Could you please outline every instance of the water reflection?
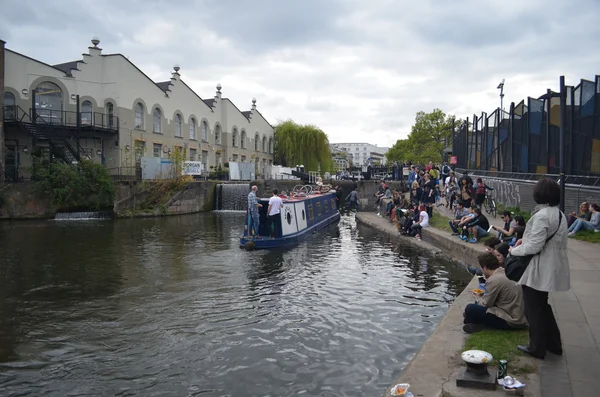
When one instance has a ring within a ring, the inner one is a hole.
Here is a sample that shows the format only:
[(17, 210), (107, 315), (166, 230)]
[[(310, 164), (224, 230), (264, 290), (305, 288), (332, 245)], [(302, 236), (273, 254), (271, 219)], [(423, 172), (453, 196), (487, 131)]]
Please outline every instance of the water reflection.
[(378, 233), (358, 226), (346, 216), (339, 225), (316, 235), (291, 250), (245, 252), (237, 247), (243, 214), (215, 213), (179, 217), (98, 222), (29, 222), (0, 224), (0, 365), (0, 389), (10, 395), (62, 396), (67, 395), (212, 396), (265, 395), (350, 396), (379, 395), (432, 331), (454, 297), (469, 279), (441, 260), (428, 259)]

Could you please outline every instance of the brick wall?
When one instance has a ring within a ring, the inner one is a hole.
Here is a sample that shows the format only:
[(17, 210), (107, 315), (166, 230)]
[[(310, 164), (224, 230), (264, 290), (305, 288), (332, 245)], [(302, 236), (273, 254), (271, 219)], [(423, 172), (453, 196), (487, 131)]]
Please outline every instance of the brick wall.
[[(517, 180), (500, 178), (482, 177), (486, 184), (495, 189), (492, 193), (498, 204), (501, 204), (508, 207), (518, 207), (523, 210), (530, 211), (534, 208), (536, 204), (533, 199), (533, 190), (535, 182)], [(565, 193), (565, 212), (577, 211), (580, 203), (584, 201), (600, 204), (600, 188), (593, 188), (582, 186), (567, 185)], [(474, 182), (478, 176), (474, 173), (470, 174)]]

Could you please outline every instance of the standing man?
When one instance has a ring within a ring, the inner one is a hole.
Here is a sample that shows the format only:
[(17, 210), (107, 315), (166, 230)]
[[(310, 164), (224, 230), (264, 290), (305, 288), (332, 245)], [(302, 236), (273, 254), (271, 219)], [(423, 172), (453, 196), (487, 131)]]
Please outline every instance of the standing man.
[[(260, 222), (259, 213), (258, 209), (263, 207), (258, 201), (256, 195), (258, 188), (255, 184), (251, 187), (251, 191), (248, 195), (248, 214), (250, 218), (248, 222), (249, 227), (248, 234), (255, 237), (260, 239), (259, 232), (259, 228)], [(250, 225), (252, 225), (252, 230), (250, 229)]]
[(399, 166), (396, 160), (394, 160), (393, 165), (393, 180), (396, 181), (400, 180), (399, 171)]
[(268, 212), (268, 222), (271, 234), (271, 238), (272, 237), (276, 238), (281, 236), (281, 209), (283, 205), (283, 200), (279, 197), (277, 189), (273, 189), (273, 196), (269, 199)]

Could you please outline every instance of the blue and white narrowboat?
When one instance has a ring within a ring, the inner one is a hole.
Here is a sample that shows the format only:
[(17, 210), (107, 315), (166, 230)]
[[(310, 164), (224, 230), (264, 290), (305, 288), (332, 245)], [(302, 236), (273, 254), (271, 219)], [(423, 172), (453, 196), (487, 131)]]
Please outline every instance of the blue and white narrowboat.
[(258, 235), (250, 235), (252, 224), (251, 217), (247, 211), (244, 232), (240, 239), (240, 247), (248, 247), (246, 243), (253, 242), (253, 249), (267, 249), (294, 245), (316, 232), (340, 220), (340, 213), (337, 208), (335, 190), (331, 190), (330, 187), (304, 185), (306, 186), (296, 186), (289, 196), (282, 198), (283, 202), (280, 221), (281, 222), (280, 235), (271, 236), (271, 227), (268, 223), (267, 214), (269, 198), (256, 198), (262, 206), (259, 210), (260, 223)]

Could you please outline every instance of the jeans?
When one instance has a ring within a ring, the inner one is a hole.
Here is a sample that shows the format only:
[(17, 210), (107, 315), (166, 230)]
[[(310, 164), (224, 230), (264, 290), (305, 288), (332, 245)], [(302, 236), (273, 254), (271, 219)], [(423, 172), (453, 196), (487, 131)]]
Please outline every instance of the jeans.
[(575, 233), (582, 229), (584, 230), (588, 230), (592, 231), (596, 229), (595, 228), (594, 225), (590, 222), (586, 221), (582, 219), (577, 219), (569, 228), (569, 232), (573, 232)]
[(354, 207), (358, 213), (359, 208), (358, 203), (358, 202), (354, 200), (350, 200), (349, 203), (349, 208), (350, 212)]
[(451, 221), (450, 219), (449, 224), (450, 228), (452, 229), (453, 233), (459, 233), (459, 231), (457, 227), (457, 224), (453, 223), (452, 219)]
[(498, 329), (503, 330), (511, 330), (512, 328), (506, 321), (492, 314), (487, 313), (487, 308), (483, 306), (476, 304), (468, 304), (465, 308), (465, 313), (464, 324), (483, 324), (490, 328)]
[(253, 228), (253, 234), (252, 232), (251, 234), (249, 229), (249, 234), (259, 235), (259, 230), (260, 220), (258, 211), (249, 211), (250, 221), (251, 222), (248, 222), (249, 227), (251, 224)]
[(479, 226), (477, 226), (477, 237), (478, 239), (484, 237), (488, 236), (488, 231), (484, 229)]

